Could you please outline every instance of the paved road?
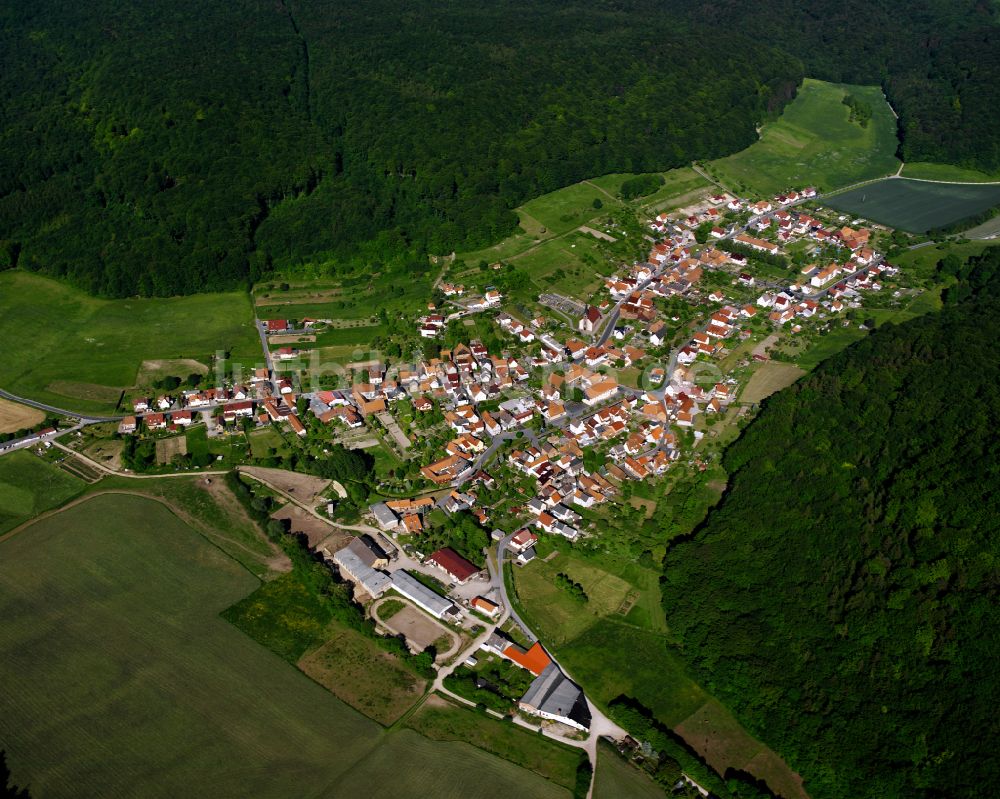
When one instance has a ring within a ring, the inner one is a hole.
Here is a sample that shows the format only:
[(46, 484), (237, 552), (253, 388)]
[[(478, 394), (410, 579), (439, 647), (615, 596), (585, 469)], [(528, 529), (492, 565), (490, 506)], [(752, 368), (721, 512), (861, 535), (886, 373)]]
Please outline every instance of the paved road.
[(273, 367), (273, 362), (269, 346), (265, 324), (255, 315), (255, 322), (259, 335), (266, 366), (272, 378), (272, 392), (274, 397), (280, 397), (280, 390), (277, 377)]
[(0, 445), (0, 455), (31, 447), (46, 442), (51, 442), (57, 437), (80, 429), (84, 426), (83, 423), (79, 423), (69, 428), (62, 428), (45, 435), (41, 435), (34, 433), (21, 438), (8, 441)]
[(77, 418), (86, 423), (112, 422), (119, 421), (124, 417), (120, 416), (107, 417), (103, 416), (90, 416), (76, 411), (60, 408), (33, 400), (15, 395), (0, 389), (0, 397), (5, 399), (23, 404), (41, 410), (55, 414)]
[(502, 432), (493, 438), (489, 446), (483, 452), (479, 454), (469, 467), (463, 472), (465, 476), (453, 483), (454, 487), (460, 488), (478, 471), (485, 468), (500, 447), (507, 441), (515, 440), (519, 432), (523, 432), (523, 438), (536, 445), (538, 441), (537, 433), (529, 428), (521, 430), (510, 430)]

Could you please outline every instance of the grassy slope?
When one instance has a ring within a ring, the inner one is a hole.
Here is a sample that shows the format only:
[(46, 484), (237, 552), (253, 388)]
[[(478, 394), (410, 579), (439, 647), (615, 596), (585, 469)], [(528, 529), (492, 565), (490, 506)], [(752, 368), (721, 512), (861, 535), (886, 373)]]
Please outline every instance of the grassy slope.
[[(737, 190), (741, 187), (767, 195), (783, 190), (813, 185), (822, 190), (845, 186), (855, 182), (894, 173), (900, 164), (894, 154), (897, 146), (895, 121), (878, 87), (839, 85), (806, 78), (795, 100), (787, 106), (779, 119), (764, 126), (759, 141), (739, 153), (711, 162), (710, 169), (727, 185)], [(849, 109), (841, 101), (848, 92), (868, 102), (873, 108), (873, 118), (866, 128), (849, 121)]]
[[(475, 266), (480, 260), (494, 261), (515, 258), (528, 250), (537, 243), (566, 233), (597, 218), (602, 217), (623, 204), (617, 197), (621, 184), (636, 175), (628, 174), (611, 174), (577, 183), (534, 199), (517, 208), (522, 224), (516, 233), (494, 246), (477, 251), (458, 254), (457, 259)], [(654, 194), (636, 200), (644, 206), (656, 205), (700, 188), (705, 188), (711, 185), (690, 168), (682, 168), (660, 173), (666, 182)], [(593, 199), (600, 199), (603, 206), (600, 210), (593, 207)]]
[(121, 389), (132, 386), (143, 359), (187, 357), (204, 362), (218, 350), (231, 350), (233, 357), (254, 364), (262, 357), (248, 297), (237, 293), (196, 295), (182, 298), (110, 300), (94, 298), (61, 283), (22, 271), (0, 272), (0, 338), (5, 342), (6, 356), (0, 368), (0, 386), (9, 391), (73, 410), (104, 412), (112, 410)]
[(491, 797), (497, 791), (544, 797), (569, 795), (535, 774), (463, 744), (430, 741), (406, 730), (385, 737), (376, 726), (217, 616), (259, 582), (160, 505), (139, 497), (103, 495), (40, 522), (0, 544), (0, 610), (7, 620), (0, 635), (0, 672), (7, 687), (0, 699), (0, 746), (6, 749), (15, 779), (43, 796), (136, 795), (289, 796), (290, 785), (295, 795), (354, 795), (424, 797), (430, 780), (437, 796)]
[(0, 533), (4, 533), (36, 515), (60, 504), (83, 491), (86, 486), (84, 481), (45, 461), (25, 449), (0, 457)]
[[(568, 553), (561, 552), (548, 561), (538, 560), (515, 571), (518, 596), (527, 607), (534, 629), (546, 641), (558, 645), (575, 638), (601, 618), (615, 615), (630, 594), (636, 592), (640, 595), (636, 604), (659, 611), (659, 591), (656, 578), (637, 567), (634, 574), (630, 574), (631, 581), (592, 562)], [(556, 585), (556, 576), (562, 572), (583, 586), (589, 598), (585, 604), (581, 602)], [(650, 620), (656, 630), (663, 631), (662, 613), (657, 612)]]

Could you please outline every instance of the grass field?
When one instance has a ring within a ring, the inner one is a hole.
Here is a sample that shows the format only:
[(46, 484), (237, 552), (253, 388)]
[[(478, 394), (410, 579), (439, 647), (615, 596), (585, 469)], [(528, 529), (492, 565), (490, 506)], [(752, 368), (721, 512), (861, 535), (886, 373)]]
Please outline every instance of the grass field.
[(431, 696), (406, 722), (407, 726), (433, 740), (444, 741), (462, 741), (524, 767), (561, 786), (572, 790), (575, 784), (577, 768), (584, 756), (582, 750), (559, 743), (522, 728), (436, 696)]
[(421, 310), (429, 298), (431, 285), (438, 272), (436, 267), (426, 273), (409, 279), (386, 272), (372, 274), (349, 286), (327, 280), (291, 283), (288, 291), (275, 290), (272, 283), (256, 286), (253, 295), (257, 313), (260, 319), (277, 318), (301, 319), (307, 317), (333, 320), (335, 327), (318, 334), (316, 346), (322, 346), (366, 341), (377, 334), (377, 312), (383, 308), (388, 314), (413, 313)]
[(777, 361), (770, 361), (757, 368), (740, 393), (740, 401), (744, 403), (757, 403), (774, 393), (790, 385), (806, 372), (795, 365)]
[(92, 297), (62, 283), (14, 269), (0, 274), (0, 337), (5, 343), (6, 355), (0, 368), (0, 384), (8, 391), (72, 410), (106, 412), (113, 410), (122, 389), (133, 386), (144, 361), (159, 358), (191, 358), (204, 363), (218, 350), (229, 350), (234, 358), (248, 364), (261, 360), (259, 340), (253, 326), (249, 297), (240, 293), (207, 294), (165, 299), (104, 300)]
[[(737, 191), (750, 191), (769, 196), (783, 190), (813, 186), (823, 191), (894, 173), (898, 169), (896, 123), (879, 87), (841, 85), (806, 79), (793, 102), (787, 106), (778, 120), (764, 125), (759, 141), (739, 153), (711, 162), (709, 168), (723, 183)], [(874, 113), (866, 128), (849, 120), (850, 110), (841, 102), (848, 92), (870, 104)]]
[[(605, 215), (621, 202), (600, 187), (587, 181), (583, 181), (533, 199), (516, 209), (524, 227), (531, 233), (541, 232), (533, 228), (534, 221), (546, 229), (546, 233), (559, 234), (567, 232), (585, 224), (596, 217)], [(603, 207), (599, 209), (593, 206), (594, 199), (600, 199)]]
[(984, 185), (953, 183), (937, 183), (906, 179), (888, 179), (823, 199), (823, 205), (912, 233), (923, 233), (930, 229), (947, 225), (1000, 204), (1000, 185)]
[[(584, 296), (599, 284), (599, 277), (594, 264), (584, 261), (588, 252), (603, 260), (596, 251), (596, 241), (592, 236), (572, 231), (606, 215), (625, 204), (617, 196), (623, 181), (636, 176), (631, 174), (609, 174), (574, 184), (534, 199), (516, 209), (520, 219), (520, 226), (516, 233), (493, 246), (472, 252), (459, 253), (456, 259), (472, 267), (484, 260), (491, 263), (501, 260), (510, 261), (529, 272), (538, 292), (549, 291)], [(646, 208), (659, 210), (672, 205), (679, 198), (689, 198), (692, 193), (708, 188), (712, 185), (689, 167), (659, 173), (666, 181), (657, 191), (636, 201)], [(551, 282), (545, 279), (561, 267), (566, 274)], [(603, 208), (594, 209), (594, 199), (600, 199)]]
[(270, 575), (274, 571), (285, 571), (289, 566), (286, 556), (267, 541), (259, 527), (247, 514), (219, 477), (192, 476), (188, 478), (133, 479), (107, 476), (93, 486), (92, 490), (126, 492), (165, 503), (178, 518), (251, 573), (260, 576)]
[(685, 674), (682, 665), (671, 654), (665, 637), (610, 619), (600, 619), (578, 637), (553, 649), (573, 678), (586, 688), (590, 698), (603, 706), (622, 694), (634, 697), (651, 709), (662, 722), (671, 726), (679, 723), (696, 711), (707, 699), (705, 692)]
[(400, 718), (423, 694), (426, 683), (371, 641), (350, 630), (342, 628), (335, 631), (326, 643), (299, 659), (298, 666), (305, 673), (345, 702), (381, 724), (390, 725)]
[(598, 755), (593, 794), (593, 799), (663, 799), (667, 795), (664, 790), (638, 768), (625, 761), (610, 745), (603, 742), (598, 746)]
[[(599, 619), (615, 612), (622, 604), (632, 588), (627, 581), (578, 559), (560, 552), (549, 561), (539, 559), (515, 571), (517, 594), (529, 613), (534, 630), (544, 640), (554, 645), (566, 642), (580, 634)], [(557, 573), (564, 573), (583, 586), (588, 598), (587, 602), (581, 602), (556, 585)], [(544, 613), (536, 611), (544, 607)]]
[(987, 182), (1000, 181), (1000, 173), (992, 174), (947, 164), (929, 163), (905, 163), (901, 174), (905, 177), (958, 182)]
[(20, 450), (0, 457), (0, 533), (4, 533), (44, 511), (57, 506), (83, 491), (86, 486), (84, 481), (45, 461), (26, 450)]
[(581, 636), (554, 650), (570, 675), (587, 689), (589, 697), (601, 706), (622, 695), (633, 697), (650, 709), (659, 721), (675, 729), (693, 746), (704, 750), (720, 774), (730, 767), (745, 768), (753, 761), (757, 769), (754, 773), (774, 785), (786, 786), (795, 784), (796, 778), (786, 764), (766, 746), (749, 735), (727, 709), (712, 698), (685, 674), (683, 667), (670, 650), (666, 638), (611, 619), (603, 619), (587, 629)]
[(225, 797), (350, 796), (491, 798), (497, 794), (567, 798), (568, 792), (531, 772), (463, 743), (432, 741), (406, 729), (388, 734), (278, 657), (255, 643), (217, 615), (260, 584), (254, 577), (159, 504), (134, 496), (99, 496), (31, 526), (0, 544), (0, 609), (6, 621), (0, 634), (0, 671), (5, 689), (0, 696), (0, 738), (15, 780), (39, 796), (202, 796)]

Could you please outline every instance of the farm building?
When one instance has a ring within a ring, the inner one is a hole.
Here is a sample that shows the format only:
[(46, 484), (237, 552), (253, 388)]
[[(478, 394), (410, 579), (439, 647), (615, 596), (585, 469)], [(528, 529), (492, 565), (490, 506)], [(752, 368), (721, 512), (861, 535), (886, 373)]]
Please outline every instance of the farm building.
[(355, 538), (348, 545), (335, 553), (333, 559), (343, 576), (355, 582), (374, 598), (379, 596), (391, 586), (392, 582), (388, 575), (372, 566), (385, 563), (385, 559), (379, 559), (360, 539)]
[(426, 562), (443, 570), (458, 584), (464, 584), (468, 579), (480, 573), (481, 569), (470, 562), (449, 547), (444, 547), (431, 554)]
[(394, 589), (436, 618), (440, 619), (449, 616), (457, 615), (458, 610), (452, 602), (424, 585), (402, 568), (392, 573), (391, 584)]

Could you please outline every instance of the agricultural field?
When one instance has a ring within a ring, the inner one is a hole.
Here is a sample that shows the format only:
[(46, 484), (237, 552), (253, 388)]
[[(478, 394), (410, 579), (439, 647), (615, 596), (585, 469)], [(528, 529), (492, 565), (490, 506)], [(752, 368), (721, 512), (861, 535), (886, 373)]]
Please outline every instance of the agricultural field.
[[(900, 163), (895, 156), (897, 145), (896, 123), (879, 87), (835, 84), (806, 78), (793, 102), (786, 107), (778, 120), (764, 124), (758, 141), (743, 151), (709, 163), (708, 171), (733, 190), (770, 196), (783, 190), (813, 186), (824, 191), (896, 173)], [(850, 120), (850, 110), (842, 101), (848, 93), (871, 105), (872, 117), (866, 128)]]
[(923, 233), (933, 228), (942, 227), (979, 213), (1000, 204), (1000, 184), (940, 183), (900, 178), (881, 181), (823, 199), (823, 204), (834, 209), (913, 233)]
[(19, 450), (0, 457), (0, 534), (5, 533), (44, 511), (60, 505), (83, 491), (87, 485), (84, 481), (35, 455), (27, 450)]
[(40, 521), (0, 544), (0, 610), (7, 621), (0, 632), (0, 674), (7, 689), (0, 698), (0, 747), (5, 749), (14, 780), (41, 796), (134, 795), (155, 782), (157, 795), (186, 795), (286, 797), (291, 784), (303, 796), (425, 797), (430, 783), (438, 796), (488, 799), (498, 793), (567, 799), (570, 792), (531, 772), (459, 741), (433, 741), (410, 730), (386, 732), (222, 619), (219, 612), (254, 590), (259, 581), (159, 503), (137, 496), (104, 494)]
[(667, 795), (662, 788), (637, 767), (630, 764), (623, 758), (608, 744), (602, 741), (598, 747), (598, 755), (593, 794), (593, 799), (663, 799)]
[(217, 351), (230, 351), (233, 358), (248, 364), (258, 362), (262, 356), (248, 296), (240, 293), (204, 294), (176, 298), (108, 300), (93, 297), (62, 283), (16, 269), (0, 273), (0, 336), (8, 349), (0, 369), (0, 385), (10, 392), (74, 410), (101, 413), (113, 412), (122, 390), (134, 386), (145, 361), (158, 358), (191, 358), (205, 365)]
[(327, 795), (331, 797), (364, 797), (368, 799), (494, 799), (507, 796), (537, 799), (570, 799), (571, 792), (540, 776), (462, 741), (433, 741), (412, 730), (403, 728), (385, 737), (381, 744), (339, 779), (336, 785)]
[(435, 741), (460, 741), (496, 755), (532, 771), (562, 787), (572, 790), (575, 784), (577, 768), (583, 757), (583, 751), (540, 736), (523, 728), (432, 694), (413, 716), (406, 720), (406, 726)]
[(45, 420), (45, 415), (41, 410), (0, 398), (0, 433), (15, 433), (23, 429), (27, 429), (39, 424)]
[(155, 478), (138, 480), (115, 476), (105, 476), (91, 490), (126, 493), (135, 496), (141, 496), (164, 504), (184, 523), (251, 573), (260, 577), (269, 577), (288, 570), (290, 566), (286, 555), (267, 540), (257, 524), (246, 513), (220, 476), (193, 475), (188, 478)]

